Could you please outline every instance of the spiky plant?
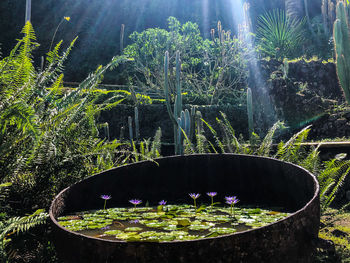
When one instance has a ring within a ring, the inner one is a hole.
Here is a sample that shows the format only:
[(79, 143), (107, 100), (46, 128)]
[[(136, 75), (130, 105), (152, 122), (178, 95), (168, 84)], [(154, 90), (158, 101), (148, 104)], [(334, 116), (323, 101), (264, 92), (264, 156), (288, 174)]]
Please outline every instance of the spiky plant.
[(285, 11), (279, 9), (275, 9), (265, 13), (258, 18), (257, 32), (256, 36), (259, 44), (264, 55), (270, 56), (274, 58), (280, 59), (285, 57), (290, 58), (296, 57), (304, 40), (304, 29), (305, 19), (299, 20), (286, 15)]
[(234, 131), (225, 114), (221, 113), (221, 118), (216, 118), (221, 131), (221, 137), (210, 124), (202, 120), (214, 138), (214, 143), (208, 142), (211, 146), (206, 148), (207, 152), (222, 153), (250, 154), (255, 155), (271, 157), (284, 161), (293, 163), (301, 166), (313, 173), (317, 177), (320, 184), (320, 190), (321, 208), (323, 212), (330, 206), (346, 177), (350, 171), (350, 160), (343, 160), (339, 155), (335, 158), (328, 161), (321, 161), (319, 154), (319, 146), (315, 147), (310, 147), (304, 144), (310, 131), (310, 126), (306, 127), (292, 136), (287, 142), (280, 142), (277, 147), (277, 151), (273, 149), (273, 139), (276, 131), (284, 127), (283, 123), (278, 121), (267, 133), (261, 143), (252, 145), (246, 143), (246, 141), (236, 137)]
[(119, 103), (121, 99), (111, 98), (107, 101), (96, 104), (99, 93), (95, 91), (105, 72), (127, 60), (123, 57), (115, 57), (108, 65), (98, 67), (96, 71), (88, 76), (76, 89), (63, 86), (63, 65), (69, 54), (76, 40), (71, 43), (66, 51), (60, 52), (62, 42), (58, 43), (46, 56), (46, 67), (41, 71), (36, 71), (33, 64), (32, 51), (38, 46), (32, 26), (28, 21), (22, 32), (24, 36), (8, 56), (0, 61), (0, 164), (2, 168), (0, 172), (0, 180), (13, 182), (11, 198), (21, 202), (26, 199), (26, 207), (30, 208), (34, 204), (39, 202), (41, 206), (47, 206), (53, 195), (63, 187), (76, 181), (90, 174), (119, 165), (116, 161), (116, 152), (121, 143), (117, 141), (109, 142), (100, 138), (96, 118), (100, 112)]

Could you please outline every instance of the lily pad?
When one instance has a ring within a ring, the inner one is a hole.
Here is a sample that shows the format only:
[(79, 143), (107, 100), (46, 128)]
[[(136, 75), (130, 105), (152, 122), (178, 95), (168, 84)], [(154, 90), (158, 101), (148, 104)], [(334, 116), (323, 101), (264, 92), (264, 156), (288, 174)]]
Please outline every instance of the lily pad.
[(184, 227), (189, 226), (191, 225), (191, 221), (187, 219), (179, 219), (181, 220), (177, 220), (177, 224)]
[[(214, 237), (229, 234), (236, 232), (236, 228), (245, 230), (246, 229), (256, 228), (273, 223), (284, 218), (290, 214), (273, 210), (269, 210), (258, 208), (243, 208), (235, 207), (232, 216), (230, 207), (204, 207), (196, 212), (193, 205), (165, 205), (162, 209), (157, 211), (157, 207), (117, 208), (111, 208), (106, 210), (88, 211), (60, 217), (58, 220), (60, 225), (72, 231), (84, 231), (83, 233), (93, 237), (106, 238), (110, 239), (114, 237), (118, 240), (124, 240), (130, 242), (137, 242), (141, 241), (152, 242), (168, 242), (176, 240), (180, 241)], [(108, 226), (110, 229), (101, 234), (100, 229)]]
[(119, 230), (108, 230), (110, 231), (105, 231), (104, 234), (107, 235), (113, 235), (113, 236), (123, 233), (123, 231)]
[(190, 227), (189, 225), (189, 230), (193, 230), (200, 231), (209, 229), (211, 227), (208, 225), (191, 225)]
[(143, 230), (143, 228), (139, 227), (127, 227), (129, 228), (125, 228), (124, 231), (126, 231), (129, 232), (127, 231), (134, 232), (138, 232)]
[(223, 228), (212, 228), (211, 227), (210, 232), (215, 232), (219, 234), (230, 234), (235, 232), (237, 231), (233, 228), (221, 227)]
[(135, 236), (139, 233), (135, 232), (125, 232), (123, 233), (117, 234), (116, 237), (118, 239), (126, 240), (127, 239), (132, 238), (130, 237)]

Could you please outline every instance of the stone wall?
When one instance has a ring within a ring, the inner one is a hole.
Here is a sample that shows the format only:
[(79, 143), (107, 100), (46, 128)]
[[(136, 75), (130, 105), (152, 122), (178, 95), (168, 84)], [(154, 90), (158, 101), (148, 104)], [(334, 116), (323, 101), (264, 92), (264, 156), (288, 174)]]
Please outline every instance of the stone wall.
[[(173, 127), (165, 105), (159, 104), (152, 105), (139, 105), (139, 114), (140, 136), (142, 138), (149, 138), (154, 137), (156, 130), (160, 127), (162, 130), (162, 142), (171, 143), (173, 142)], [(237, 135), (242, 134), (247, 135), (247, 120), (246, 109), (243, 107), (229, 106), (196, 106), (196, 110), (201, 112), (203, 119), (211, 125), (220, 134), (220, 130), (215, 119), (220, 116), (220, 111), (226, 114), (228, 119), (235, 130)], [(128, 116), (131, 116), (133, 120), (133, 130), (134, 128), (134, 107), (129, 105), (119, 105), (108, 111), (102, 112), (99, 121), (102, 122), (108, 122), (110, 131), (110, 138), (120, 138), (121, 127), (124, 127), (124, 138), (129, 139), (128, 120)], [(184, 108), (190, 109), (191, 105), (185, 105)], [(210, 137), (210, 132), (207, 131), (206, 135)]]
[(324, 63), (320, 61), (315, 61), (307, 62), (303, 60), (288, 63), (288, 71), (286, 75), (283, 74), (283, 63), (276, 61), (261, 61), (261, 67), (267, 80), (267, 84), (270, 96), (276, 112), (277, 118), (285, 121), (287, 125), (293, 129), (300, 128), (313, 121), (319, 118), (327, 111), (336, 105), (344, 102), (342, 91), (339, 85), (336, 73), (336, 68), (334, 63)]

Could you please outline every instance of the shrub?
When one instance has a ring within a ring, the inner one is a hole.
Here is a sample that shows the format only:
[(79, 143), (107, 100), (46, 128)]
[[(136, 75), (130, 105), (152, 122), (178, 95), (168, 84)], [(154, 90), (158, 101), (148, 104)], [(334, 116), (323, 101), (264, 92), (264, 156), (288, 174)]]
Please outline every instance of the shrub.
[[(173, 17), (168, 18), (168, 30), (156, 28), (148, 29), (140, 33), (134, 32), (130, 37), (134, 43), (124, 48), (124, 54), (133, 59), (133, 63), (126, 69), (131, 76), (130, 83), (139, 87), (139, 92), (143, 92), (147, 95), (152, 94), (156, 94), (159, 98), (164, 98), (163, 84), (164, 82), (164, 75), (163, 68), (165, 51), (169, 51), (169, 83), (175, 83), (175, 54), (178, 50), (181, 55), (181, 78), (185, 103), (200, 104), (217, 104), (236, 103), (242, 99), (246, 82), (247, 74), (245, 54), (247, 52), (237, 38), (231, 36), (230, 31), (224, 32), (219, 22), (217, 33), (212, 29), (212, 40), (202, 38), (197, 24), (190, 22), (181, 25), (179, 21)], [(174, 91), (175, 87), (170, 85), (170, 90)]]

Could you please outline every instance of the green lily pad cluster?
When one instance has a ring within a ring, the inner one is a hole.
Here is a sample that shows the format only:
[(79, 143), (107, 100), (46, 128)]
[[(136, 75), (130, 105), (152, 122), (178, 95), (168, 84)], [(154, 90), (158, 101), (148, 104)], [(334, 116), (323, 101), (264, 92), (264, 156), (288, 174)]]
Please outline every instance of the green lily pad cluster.
[(160, 209), (149, 207), (121, 208), (112, 208), (104, 210), (88, 211), (58, 218), (59, 224), (69, 230), (79, 232), (86, 235), (106, 239), (132, 242), (137, 241), (161, 242), (194, 240), (225, 235), (260, 227), (278, 221), (289, 215), (287, 213), (257, 208), (234, 208), (234, 212), (232, 215), (230, 208), (207, 206), (202, 206), (197, 209), (190, 205), (165, 205)]

